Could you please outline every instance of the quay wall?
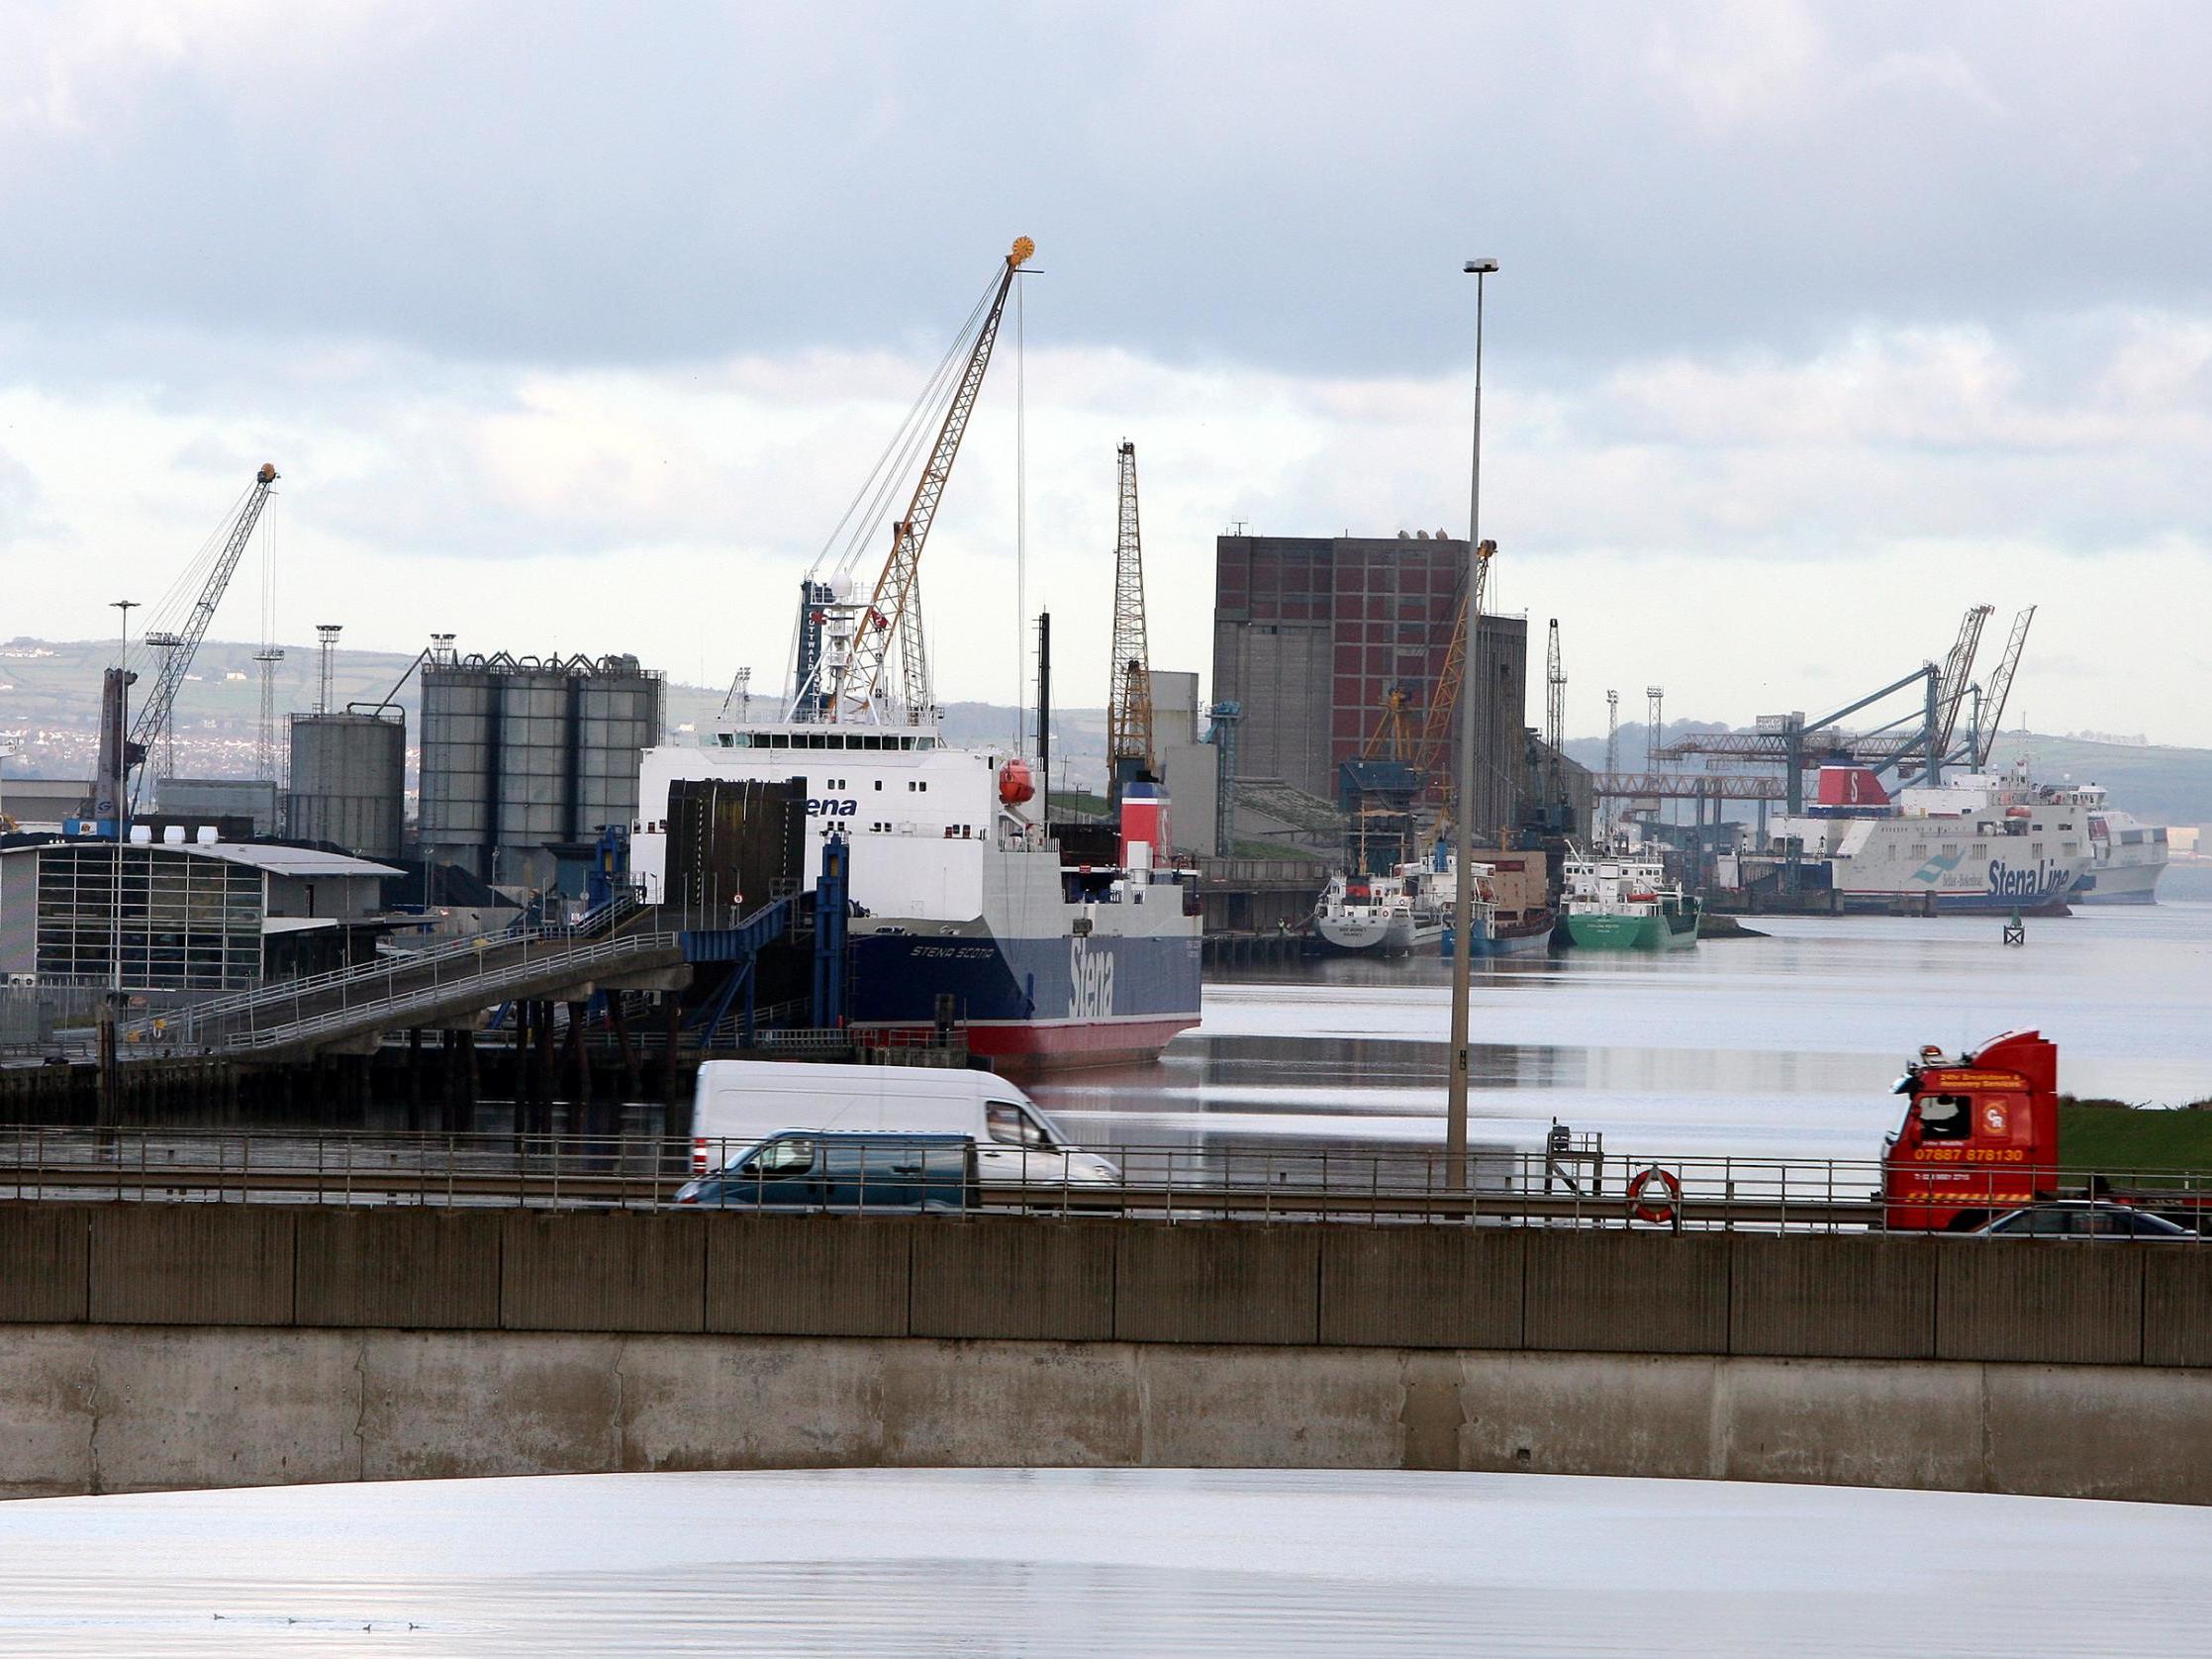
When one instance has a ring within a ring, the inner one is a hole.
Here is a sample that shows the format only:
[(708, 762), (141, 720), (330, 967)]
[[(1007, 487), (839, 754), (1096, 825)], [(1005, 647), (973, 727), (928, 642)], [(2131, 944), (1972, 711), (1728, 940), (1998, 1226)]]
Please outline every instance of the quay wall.
[(2212, 1503), (2212, 1253), (2196, 1246), (1406, 1226), (837, 1218), (140, 1204), (0, 1204), (0, 1496), (315, 1481), (548, 1472), (898, 1464), (1170, 1465), (1464, 1469), (1834, 1482)]

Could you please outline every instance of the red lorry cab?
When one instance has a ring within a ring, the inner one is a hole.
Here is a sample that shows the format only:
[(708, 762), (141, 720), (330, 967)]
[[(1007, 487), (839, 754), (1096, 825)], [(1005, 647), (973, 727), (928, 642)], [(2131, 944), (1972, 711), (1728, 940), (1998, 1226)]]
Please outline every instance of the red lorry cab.
[(1892, 1230), (1936, 1230), (1968, 1228), (2056, 1192), (2058, 1179), (2057, 1047), (2035, 1030), (2008, 1032), (1954, 1060), (1928, 1047), (1896, 1087), (1909, 1103), (1899, 1129), (1889, 1139), (1885, 1160), (1885, 1226)]

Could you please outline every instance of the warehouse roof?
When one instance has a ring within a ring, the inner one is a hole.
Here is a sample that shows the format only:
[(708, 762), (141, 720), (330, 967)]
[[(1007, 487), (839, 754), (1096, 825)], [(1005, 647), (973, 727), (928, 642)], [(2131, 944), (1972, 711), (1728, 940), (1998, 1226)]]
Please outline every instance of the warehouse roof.
[[(133, 844), (182, 854), (213, 858), (253, 867), (273, 874), (302, 877), (336, 876), (384, 877), (403, 873), (392, 866), (319, 848), (257, 842), (155, 842)], [(47, 847), (83, 844), (93, 838), (47, 836), (34, 839), (26, 837), (17, 845), (0, 847), (0, 855), (37, 850)]]

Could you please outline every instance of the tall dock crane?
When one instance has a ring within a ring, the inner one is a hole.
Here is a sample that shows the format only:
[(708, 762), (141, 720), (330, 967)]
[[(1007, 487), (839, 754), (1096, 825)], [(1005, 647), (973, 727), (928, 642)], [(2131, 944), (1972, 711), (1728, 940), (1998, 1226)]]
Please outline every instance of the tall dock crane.
[[(190, 669), (210, 624), (247, 544), (278, 474), (272, 463), (263, 463), (225, 529), (219, 529), (211, 543), (220, 542), (194, 604), (180, 623), (173, 628), (151, 631), (145, 636), (145, 643), (162, 651), (158, 677), (139, 713), (130, 741), (142, 753), (150, 756), (155, 741), (168, 727), (178, 690)], [(144, 769), (143, 764), (129, 793), (135, 811), (144, 784)]]
[(1559, 620), (1549, 619), (1547, 665), (1546, 733), (1547, 805), (1563, 804), (1565, 795), (1564, 745), (1564, 702), (1567, 677), (1564, 670)]
[(2016, 616), (2005, 647), (1979, 712), (1980, 728), (1973, 735), (1973, 764), (1978, 771), (1989, 763), (2000, 727), (2001, 719), (2036, 609), (2032, 604)]
[[(1472, 590), (1464, 591), (1436, 690), (1426, 714), (1414, 764), (1427, 780), (1444, 782), (1447, 799), (1455, 786), (1441, 769), (1465, 680), (1471, 637), (1479, 641), (1489, 570), (1497, 550), (1495, 541), (1486, 538), (1476, 546)], [(1485, 760), (1478, 754), (1478, 772)], [(1471, 708), (1468, 718), (1480, 718)]]
[(1126, 439), (1118, 447), (1118, 518), (1107, 720), (1108, 810), (1117, 803), (1128, 780), (1155, 772), (1154, 707), (1151, 696), (1134, 444)]
[(1970, 694), (1972, 669), (1983, 629), (1994, 608), (1989, 604), (1976, 604), (1964, 614), (1959, 634), (1941, 672), (1937, 690), (1938, 724), (1935, 746), (1939, 754), (1949, 757), (1960, 714)]
[(1015, 239), (998, 275), (934, 441), (904, 516), (894, 524), (892, 545), (865, 608), (851, 621), (849, 645), (828, 653), (829, 693), (819, 700), (822, 718), (834, 722), (883, 719), (889, 658), (895, 638), (901, 646), (901, 682), (905, 719), (921, 720), (932, 705), (932, 692), (922, 644), (916, 576), (925, 544), (987, 370), (1014, 275), (1035, 251), (1030, 238)]

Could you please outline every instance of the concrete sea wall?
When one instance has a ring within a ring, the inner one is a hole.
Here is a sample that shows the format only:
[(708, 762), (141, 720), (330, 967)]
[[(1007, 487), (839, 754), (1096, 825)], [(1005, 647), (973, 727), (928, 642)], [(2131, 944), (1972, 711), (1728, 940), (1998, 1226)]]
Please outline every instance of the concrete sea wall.
[(279, 1208), (275, 1206), (0, 1204), (0, 1493), (10, 1496), (308, 1481), (549, 1472), (892, 1464), (1194, 1465), (1450, 1468), (1811, 1481), (2212, 1502), (2212, 1252), (2197, 1246), (1407, 1227)]

